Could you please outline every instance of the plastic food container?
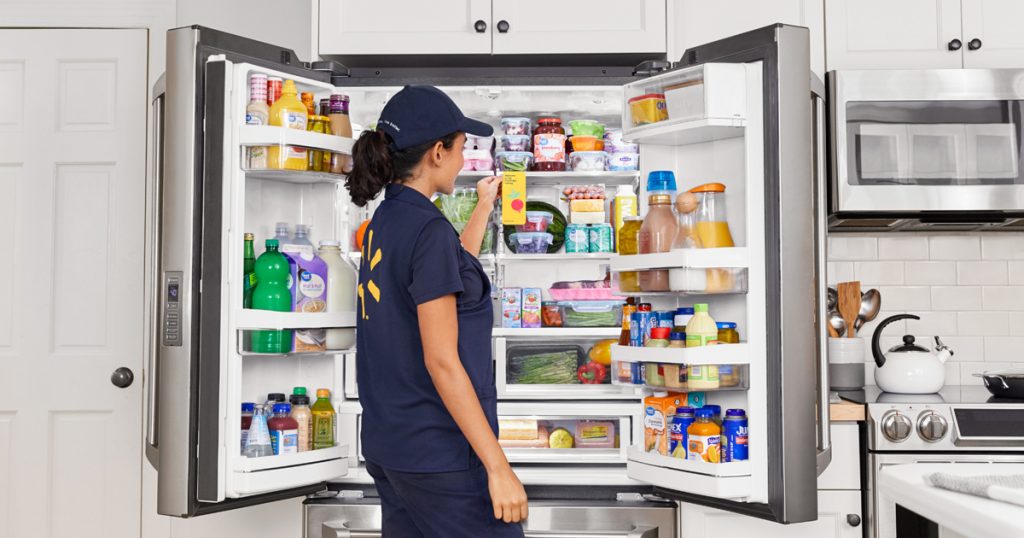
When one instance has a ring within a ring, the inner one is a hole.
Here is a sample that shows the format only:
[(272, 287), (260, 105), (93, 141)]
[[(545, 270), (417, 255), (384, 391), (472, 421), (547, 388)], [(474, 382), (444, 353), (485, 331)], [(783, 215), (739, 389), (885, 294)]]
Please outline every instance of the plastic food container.
[(498, 138), (498, 150), (502, 152), (528, 152), (531, 150), (530, 137), (529, 135), (503, 135)]
[(510, 235), (510, 240), (514, 246), (517, 254), (542, 254), (547, 253), (548, 247), (553, 243), (553, 235), (548, 233), (536, 232), (523, 232)]
[(531, 135), (531, 122), (529, 118), (519, 117), (510, 117), (501, 119), (501, 130), (504, 135)]
[(571, 167), (573, 171), (604, 171), (606, 166), (607, 154), (603, 151), (577, 151), (569, 155), (569, 159)]
[(565, 327), (616, 327), (621, 326), (622, 308), (622, 302), (618, 301), (563, 301), (558, 303), (562, 311), (562, 319)]
[(685, 292), (718, 293), (742, 293), (747, 291), (747, 268), (700, 269), (692, 268), (676, 268), (669, 270), (669, 287), (671, 291)]
[(673, 119), (682, 120), (692, 120), (704, 118), (705, 112), (705, 101), (703, 80), (694, 80), (670, 86), (665, 88), (666, 110)]
[(622, 142), (621, 139), (617, 141), (605, 139), (605, 146), (604, 150), (609, 153), (639, 153), (639, 148), (638, 144)]
[(622, 143), (623, 138), (623, 134), (621, 129), (615, 128), (610, 129), (606, 129), (604, 136), (606, 143), (612, 143), (617, 144)]
[(494, 149), (495, 138), (493, 136), (483, 137), (467, 134), (466, 136), (467, 140), (464, 149), (471, 149), (484, 150), (489, 152)]
[(488, 150), (473, 149), (473, 150), (463, 150), (464, 163), (463, 168), (464, 171), (489, 171), (494, 169), (494, 160)]
[(569, 125), (573, 136), (589, 136), (598, 138), (602, 138), (605, 133), (605, 126), (596, 120), (573, 120), (569, 122)]
[(533, 154), (529, 152), (497, 152), (496, 157), (497, 170), (502, 171), (526, 171), (530, 169), (534, 160)]
[(614, 153), (608, 156), (607, 164), (607, 169), (610, 171), (635, 171), (639, 170), (639, 153)]
[(576, 423), (574, 435), (575, 441), (575, 445), (577, 449), (609, 449), (616, 448), (616, 425), (614, 421), (581, 420)]
[(660, 93), (653, 93), (639, 96), (628, 100), (632, 125), (635, 127), (648, 124), (655, 123), (669, 119), (665, 98), (665, 95)]
[(605, 145), (602, 138), (591, 136), (582, 136), (574, 135), (570, 140), (572, 145), (572, 149), (576, 152), (585, 151), (603, 151)]
[(531, 232), (546, 232), (554, 217), (552, 213), (540, 211), (526, 211), (526, 223), (523, 225), (517, 225), (516, 229), (518, 233)]

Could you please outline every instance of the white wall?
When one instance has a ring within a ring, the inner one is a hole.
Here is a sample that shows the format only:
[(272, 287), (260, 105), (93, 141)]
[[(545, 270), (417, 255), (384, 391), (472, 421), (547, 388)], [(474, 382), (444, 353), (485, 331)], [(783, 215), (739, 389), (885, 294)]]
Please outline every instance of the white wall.
[[(887, 326), (882, 341), (883, 350), (897, 345), (904, 334), (914, 334), (923, 345), (937, 334), (956, 353), (947, 366), (946, 384), (974, 384), (979, 382), (971, 374), (1001, 367), (1024, 367), (1024, 257), (1024, 233), (990, 233), (980, 234), (893, 234), (873, 235), (831, 234), (829, 241), (828, 280), (831, 286), (840, 281), (860, 280), (864, 289), (877, 288), (882, 294), (882, 312), (876, 321), (865, 325), (859, 336), (870, 338), (877, 323), (886, 317), (898, 313), (911, 313), (921, 316), (921, 321), (897, 321)], [(869, 384), (873, 384), (873, 362), (866, 365)], [(864, 361), (871, 361), (869, 348)]]
[(300, 60), (311, 62), (315, 37), (312, 33), (316, 0), (176, 0), (176, 26), (200, 25), (293, 49), (298, 55)]

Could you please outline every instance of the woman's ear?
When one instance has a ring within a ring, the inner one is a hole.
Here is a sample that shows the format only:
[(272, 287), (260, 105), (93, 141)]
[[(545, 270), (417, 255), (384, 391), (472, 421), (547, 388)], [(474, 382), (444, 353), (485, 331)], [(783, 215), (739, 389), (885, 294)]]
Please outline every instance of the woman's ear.
[(444, 146), (442, 141), (438, 140), (431, 149), (429, 153), (431, 162), (436, 166), (440, 166), (448, 150)]

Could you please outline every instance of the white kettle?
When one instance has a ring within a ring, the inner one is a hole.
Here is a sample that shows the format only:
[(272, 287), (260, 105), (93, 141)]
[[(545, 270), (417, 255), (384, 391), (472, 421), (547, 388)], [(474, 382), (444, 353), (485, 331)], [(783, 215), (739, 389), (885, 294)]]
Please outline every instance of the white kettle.
[(953, 351), (943, 344), (938, 336), (935, 337), (935, 353), (915, 343), (915, 336), (907, 334), (903, 338), (903, 344), (892, 348), (883, 354), (879, 345), (880, 337), (884, 328), (890, 323), (903, 319), (920, 319), (917, 315), (903, 314), (889, 317), (879, 323), (872, 336), (872, 353), (876, 363), (875, 378), (878, 387), (885, 392), (908, 394), (931, 394), (941, 390), (945, 381), (945, 362), (953, 355)]

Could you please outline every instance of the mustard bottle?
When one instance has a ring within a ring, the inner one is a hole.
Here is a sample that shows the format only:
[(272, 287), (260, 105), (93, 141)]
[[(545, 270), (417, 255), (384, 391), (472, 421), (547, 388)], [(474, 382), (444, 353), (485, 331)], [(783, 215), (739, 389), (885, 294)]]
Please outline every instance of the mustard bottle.
[[(293, 80), (286, 80), (283, 84), (281, 97), (270, 107), (269, 122), (270, 126), (281, 126), (293, 129), (305, 131), (308, 119), (306, 106), (301, 102), (297, 95), (297, 90)], [(272, 169), (307, 170), (308, 166), (307, 148), (296, 146), (286, 146), (276, 145), (268, 147), (268, 167)]]

